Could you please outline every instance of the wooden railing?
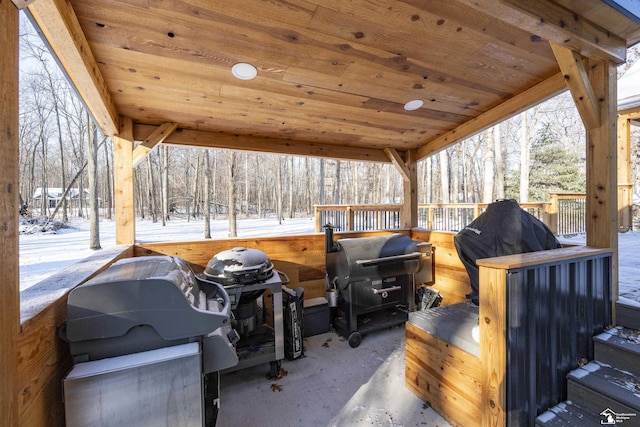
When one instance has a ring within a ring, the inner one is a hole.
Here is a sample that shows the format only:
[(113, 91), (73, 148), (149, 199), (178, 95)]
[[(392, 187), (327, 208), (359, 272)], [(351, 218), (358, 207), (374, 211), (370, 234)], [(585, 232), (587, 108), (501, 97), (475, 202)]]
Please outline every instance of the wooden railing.
[[(324, 224), (331, 224), (337, 229), (343, 231), (364, 231), (400, 228), (401, 220), (401, 204), (387, 204), (385, 205), (315, 205), (315, 232), (321, 232)], [(586, 231), (586, 196), (582, 194), (551, 194), (549, 202), (520, 203), (521, 207), (543, 222), (557, 235), (575, 234)], [(418, 227), (435, 231), (459, 231), (476, 218), (485, 210), (488, 204), (484, 203), (458, 203), (454, 204), (418, 204)]]

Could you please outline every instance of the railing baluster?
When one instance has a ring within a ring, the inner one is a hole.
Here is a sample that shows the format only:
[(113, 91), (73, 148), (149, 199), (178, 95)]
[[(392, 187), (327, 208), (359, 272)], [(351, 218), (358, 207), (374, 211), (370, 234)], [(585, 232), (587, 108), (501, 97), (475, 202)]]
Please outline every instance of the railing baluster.
[[(341, 231), (354, 230), (363, 231), (379, 229), (394, 229), (400, 227), (400, 205), (317, 205), (314, 209), (316, 220), (316, 231), (320, 232), (323, 225), (330, 223)], [(544, 222), (558, 235), (564, 234), (585, 232), (586, 228), (585, 194), (551, 194), (551, 202), (521, 203), (522, 207), (534, 216)], [(418, 204), (418, 227), (439, 231), (460, 231), (486, 209), (487, 204), (481, 203), (460, 203), (456, 204)]]

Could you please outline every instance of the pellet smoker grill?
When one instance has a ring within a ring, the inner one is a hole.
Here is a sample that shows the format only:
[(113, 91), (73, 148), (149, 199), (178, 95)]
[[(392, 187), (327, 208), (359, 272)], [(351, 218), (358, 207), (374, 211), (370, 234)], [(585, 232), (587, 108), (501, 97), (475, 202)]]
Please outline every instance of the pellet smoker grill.
[(333, 325), (337, 332), (348, 338), (350, 346), (354, 348), (360, 345), (364, 334), (405, 323), (409, 313), (414, 307), (414, 274), (419, 270), (422, 253), (415, 242), (406, 235), (398, 234), (361, 238), (347, 238), (334, 241), (332, 225), (325, 225), (325, 234), (327, 289), (331, 305), (335, 306)]
[(199, 280), (184, 259), (167, 256), (149, 256), (121, 260), (70, 293), (67, 304), (67, 320), (58, 333), (69, 345), (75, 365), (64, 381), (66, 426), (182, 425), (189, 426), (215, 426), (219, 404), (219, 372), (236, 365), (238, 361), (234, 345), (239, 336), (231, 326), (231, 301), (223, 287), (216, 283)]

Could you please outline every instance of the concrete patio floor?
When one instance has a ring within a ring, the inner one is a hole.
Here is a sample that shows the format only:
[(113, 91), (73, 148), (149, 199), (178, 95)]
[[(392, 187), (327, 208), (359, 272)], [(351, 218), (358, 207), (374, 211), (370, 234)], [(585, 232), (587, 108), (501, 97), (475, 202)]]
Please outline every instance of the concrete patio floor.
[(442, 417), (405, 387), (404, 371), (405, 367), (405, 329), (401, 326), (366, 335), (359, 347), (352, 349), (346, 340), (332, 331), (327, 333), (305, 338), (305, 357), (297, 360), (284, 359), (282, 363), (283, 377), (277, 380), (268, 380), (269, 363), (222, 375), (220, 382), (221, 408), (218, 417), (217, 427), (257, 426), (399, 426), (451, 426)]

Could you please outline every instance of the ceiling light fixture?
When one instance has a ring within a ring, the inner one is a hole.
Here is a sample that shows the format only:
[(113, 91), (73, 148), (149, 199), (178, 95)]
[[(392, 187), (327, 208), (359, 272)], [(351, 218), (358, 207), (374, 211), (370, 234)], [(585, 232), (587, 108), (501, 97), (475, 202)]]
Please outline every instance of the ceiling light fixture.
[(237, 78), (243, 80), (251, 80), (257, 76), (257, 69), (252, 65), (248, 63), (236, 63), (231, 70), (233, 75)]
[(416, 99), (417, 100), (412, 100), (407, 102), (404, 106), (404, 110), (411, 111), (416, 110), (420, 108), (425, 104), (422, 100)]

